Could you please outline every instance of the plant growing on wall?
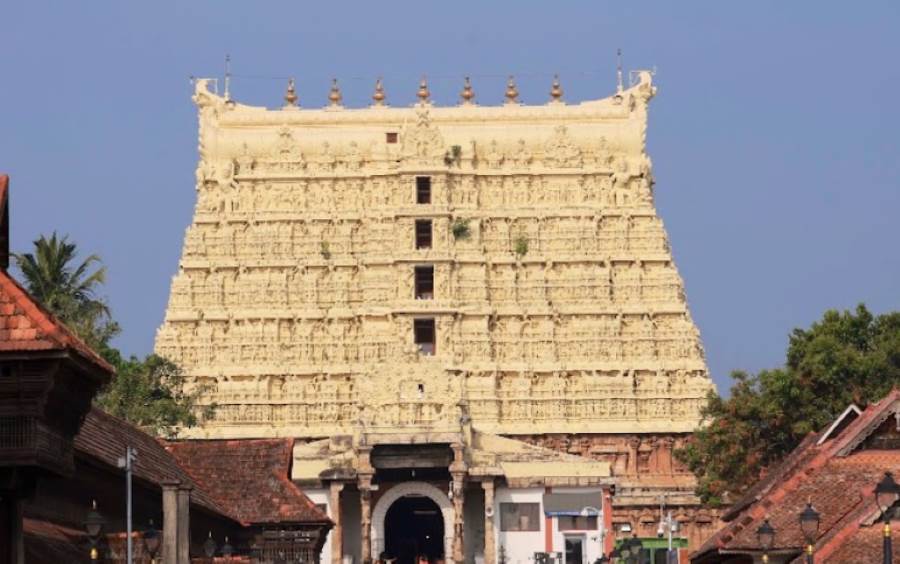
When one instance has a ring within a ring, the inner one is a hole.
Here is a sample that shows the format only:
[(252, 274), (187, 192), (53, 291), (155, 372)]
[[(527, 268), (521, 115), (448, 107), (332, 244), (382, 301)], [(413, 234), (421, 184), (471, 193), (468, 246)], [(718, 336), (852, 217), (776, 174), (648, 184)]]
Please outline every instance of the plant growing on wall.
[(445, 153), (444, 160), (445, 164), (449, 167), (455, 164), (458, 167), (461, 161), (462, 149), (460, 145), (452, 145), (450, 150)]
[(471, 219), (455, 218), (451, 225), (451, 230), (453, 235), (456, 240), (467, 240), (471, 234), (470, 223)]
[(528, 253), (529, 247), (529, 242), (527, 238), (523, 235), (519, 235), (514, 241), (514, 251), (517, 256), (521, 258), (523, 256)]
[(331, 254), (329, 243), (326, 241), (322, 241), (320, 244), (320, 253), (322, 257), (326, 260), (330, 260)]

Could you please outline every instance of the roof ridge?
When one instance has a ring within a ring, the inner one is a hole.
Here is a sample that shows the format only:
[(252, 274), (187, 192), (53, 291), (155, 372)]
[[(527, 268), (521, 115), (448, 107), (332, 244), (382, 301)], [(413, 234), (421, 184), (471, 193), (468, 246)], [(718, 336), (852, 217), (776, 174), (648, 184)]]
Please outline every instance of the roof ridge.
[(94, 351), (59, 319), (41, 304), (16, 280), (6, 271), (0, 270), (0, 290), (8, 294), (13, 303), (19, 307), (24, 315), (41, 330), (43, 337), (60, 349), (68, 349), (73, 351), (109, 373), (115, 373), (115, 369)]
[[(879, 419), (895, 402), (900, 401), (900, 388), (895, 387), (882, 398), (869, 406), (853, 421), (847, 427), (826, 449), (828, 456), (845, 456), (858, 446), (874, 429), (869, 428), (871, 424)], [(866, 436), (860, 436), (867, 431)]]

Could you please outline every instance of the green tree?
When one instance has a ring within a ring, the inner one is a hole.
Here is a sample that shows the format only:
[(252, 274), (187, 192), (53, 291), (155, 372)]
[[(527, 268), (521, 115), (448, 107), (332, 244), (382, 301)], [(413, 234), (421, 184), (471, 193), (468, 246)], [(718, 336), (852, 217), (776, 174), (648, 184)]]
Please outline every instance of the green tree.
[(26, 288), (40, 303), (72, 329), (89, 345), (102, 354), (108, 349), (110, 340), (121, 331), (119, 326), (112, 318), (107, 303), (96, 294), (106, 279), (106, 269), (97, 255), (93, 253), (76, 265), (78, 252), (76, 244), (69, 241), (67, 236), (59, 237), (55, 232), (48, 238), (43, 235), (34, 242), (33, 252), (12, 255), (22, 275)]
[(864, 407), (886, 395), (893, 387), (900, 386), (900, 311), (874, 317), (864, 305), (859, 305), (855, 312), (830, 310), (808, 329), (795, 329), (790, 336), (785, 366), (751, 375), (740, 371), (732, 373), (734, 382), (728, 399), (711, 394), (703, 413), (705, 424), (676, 455), (698, 476), (698, 493), (704, 502), (714, 504), (732, 501), (747, 490), (767, 468), (779, 462), (798, 445), (809, 432), (822, 430), (851, 403)]
[(167, 359), (151, 354), (142, 360), (133, 356), (127, 359), (114, 358), (113, 363), (117, 370), (117, 375), (106, 389), (96, 399), (95, 403), (107, 412), (124, 419), (152, 434), (171, 438), (175, 437), (179, 428), (195, 426), (203, 419), (212, 415), (215, 406), (201, 405), (199, 401), (206, 389), (200, 388), (188, 390), (183, 372), (179, 367)]
[(116, 368), (117, 375), (96, 400), (96, 405), (156, 435), (173, 436), (178, 428), (194, 426), (203, 418), (211, 415), (214, 407), (200, 405), (200, 399), (205, 391), (202, 387), (187, 388), (182, 370), (174, 363), (152, 354), (142, 360), (132, 356), (126, 360), (109, 342), (121, 330), (113, 319), (107, 303), (97, 295), (106, 280), (106, 270), (97, 254), (92, 254), (79, 262), (77, 245), (69, 241), (67, 236), (60, 237), (55, 232), (49, 237), (42, 236), (34, 242), (33, 252), (13, 255), (26, 287), (31, 295)]

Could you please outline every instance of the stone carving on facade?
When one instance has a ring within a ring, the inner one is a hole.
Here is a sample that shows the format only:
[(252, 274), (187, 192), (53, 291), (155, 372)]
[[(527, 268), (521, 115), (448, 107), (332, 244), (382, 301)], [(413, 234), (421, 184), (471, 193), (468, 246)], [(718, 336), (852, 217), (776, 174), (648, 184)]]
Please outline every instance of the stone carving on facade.
[[(181, 268), (173, 279), (166, 318), (156, 337), (156, 351), (179, 363), (193, 382), (211, 384), (209, 400), (220, 405), (216, 418), (194, 432), (199, 436), (227, 437), (237, 429), (262, 436), (276, 426), (285, 433), (325, 436), (351, 431), (361, 420), (369, 427), (451, 425), (459, 398), (465, 397), (474, 427), (499, 433), (574, 432), (596, 429), (633, 433), (693, 430), (710, 384), (699, 336), (687, 309), (682, 281), (673, 264), (664, 228), (653, 207), (651, 164), (643, 149), (644, 92), (626, 92), (636, 100), (634, 111), (604, 103), (593, 109), (576, 106), (492, 108), (379, 107), (344, 112), (304, 109), (266, 111), (228, 106), (203, 86), (196, 95), (201, 128), (195, 220), (186, 233)], [(438, 333), (434, 355), (422, 356), (412, 341), (413, 319), (433, 316)], [(434, 264), (434, 299), (415, 300), (414, 264)], [(433, 217), (414, 204), (416, 175), (430, 176)], [(417, 250), (412, 231), (416, 217), (432, 218), (432, 249)], [(445, 157), (453, 144), (465, 148), (460, 166), (446, 164)], [(468, 237), (456, 237), (451, 227), (456, 219), (468, 221)], [(385, 144), (384, 131), (399, 132), (399, 145)], [(424, 382), (424, 397), (409, 394)], [(315, 137), (299, 133), (317, 127)]]
[(574, 168), (582, 166), (582, 151), (575, 143), (572, 139), (566, 126), (559, 124), (554, 130), (552, 137), (546, 144), (544, 148), (544, 162), (547, 166), (559, 168)]
[(411, 159), (415, 162), (427, 163), (439, 158), (443, 158), (445, 151), (444, 141), (439, 130), (432, 124), (429, 106), (420, 106), (415, 109), (415, 123), (405, 125), (401, 133), (402, 153), (406, 159)]

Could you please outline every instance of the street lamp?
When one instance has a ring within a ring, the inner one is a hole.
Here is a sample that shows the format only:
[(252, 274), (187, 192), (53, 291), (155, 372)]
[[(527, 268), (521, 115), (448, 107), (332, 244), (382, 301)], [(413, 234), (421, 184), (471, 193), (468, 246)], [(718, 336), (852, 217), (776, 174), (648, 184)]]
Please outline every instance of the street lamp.
[(223, 546), (221, 551), (223, 556), (230, 558), (234, 553), (234, 547), (230, 544), (227, 536), (225, 536), (225, 542)]
[(768, 564), (769, 561), (768, 552), (774, 544), (775, 532), (774, 528), (770, 524), (768, 518), (766, 518), (761, 526), (757, 530), (758, 541), (763, 551), (762, 560), (764, 564)]
[(97, 509), (97, 505), (96, 500), (92, 500), (92, 508), (89, 512), (85, 520), (84, 525), (87, 534), (91, 542), (90, 557), (91, 561), (95, 561), (99, 560), (99, 552), (97, 546), (100, 534), (106, 523), (106, 519), (101, 515)]
[(885, 472), (883, 479), (876, 485), (875, 492), (876, 502), (883, 515), (884, 522), (883, 535), (883, 562), (891, 564), (893, 559), (892, 552), (891, 526), (892, 508), (894, 504), (900, 496), (900, 486), (894, 480), (891, 472)]
[(809, 501), (806, 507), (801, 513), (799, 519), (802, 532), (806, 543), (807, 564), (814, 564), (813, 551), (814, 553), (814, 545), (818, 537), (818, 532), (820, 521), (820, 514), (815, 510)]
[(160, 545), (160, 536), (159, 531), (155, 529), (154, 522), (151, 518), (147, 527), (143, 533), (143, 541), (145, 549), (150, 558), (150, 563), (154, 564), (156, 555)]
[(673, 535), (678, 529), (678, 523), (672, 517), (671, 509), (664, 513), (664, 508), (666, 501), (665, 495), (661, 497), (660, 508), (660, 521), (657, 532), (658, 538), (663, 538), (668, 532), (667, 564), (670, 564), (674, 560), (677, 564), (677, 557), (673, 558), (674, 553), (673, 542)]
[(203, 546), (204, 554), (209, 558), (214, 558), (217, 547), (216, 541), (212, 538), (212, 532), (210, 531), (208, 537)]

